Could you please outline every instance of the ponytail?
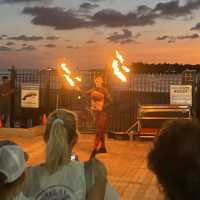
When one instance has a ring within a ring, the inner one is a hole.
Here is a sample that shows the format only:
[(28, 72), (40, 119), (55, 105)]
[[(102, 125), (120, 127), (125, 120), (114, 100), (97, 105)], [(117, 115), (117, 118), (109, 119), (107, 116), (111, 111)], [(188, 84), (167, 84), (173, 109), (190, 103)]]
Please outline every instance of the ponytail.
[(67, 158), (70, 158), (69, 146), (68, 141), (68, 134), (67, 130), (64, 126), (64, 123), (62, 119), (56, 118), (58, 119), (54, 119), (50, 129), (49, 136), (47, 143), (46, 150), (46, 166), (49, 173), (53, 173), (58, 170), (59, 167), (66, 163)]

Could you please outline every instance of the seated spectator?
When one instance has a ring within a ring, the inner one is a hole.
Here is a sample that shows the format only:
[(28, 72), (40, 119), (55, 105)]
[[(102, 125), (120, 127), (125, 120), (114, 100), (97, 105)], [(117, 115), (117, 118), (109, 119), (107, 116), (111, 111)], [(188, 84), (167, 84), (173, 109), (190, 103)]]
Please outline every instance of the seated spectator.
[(3, 200), (14, 200), (18, 195), (21, 191), (24, 183), (25, 178), (26, 162), (25, 160), (28, 158), (27, 154), (23, 152), (23, 151), (18, 145), (13, 142), (9, 141), (5, 140), (7, 141), (1, 141), (0, 144), (0, 199)]
[[(58, 109), (49, 115), (47, 122), (46, 129), (44, 135), (44, 140), (46, 143), (46, 158), (45, 162), (37, 166), (29, 168), (27, 171), (27, 177), (21, 200), (22, 199), (46, 199), (50, 200), (59, 199), (57, 200), (66, 199), (71, 199), (82, 200), (86, 199), (93, 200), (104, 199), (104, 194), (107, 189), (106, 170), (104, 166), (100, 161), (94, 160), (89, 161), (85, 165), (78, 161), (71, 161), (72, 150), (77, 141), (78, 136), (77, 131), (76, 117), (74, 113), (71, 112), (64, 109)], [(91, 174), (87, 174), (86, 171), (90, 173)]]
[(200, 200), (200, 125), (196, 122), (191, 121), (187, 120), (175, 120), (167, 123), (160, 131), (160, 133), (154, 143), (153, 147), (148, 156), (148, 163), (149, 167), (156, 175), (158, 180), (161, 185), (165, 195), (167, 199), (172, 200)]

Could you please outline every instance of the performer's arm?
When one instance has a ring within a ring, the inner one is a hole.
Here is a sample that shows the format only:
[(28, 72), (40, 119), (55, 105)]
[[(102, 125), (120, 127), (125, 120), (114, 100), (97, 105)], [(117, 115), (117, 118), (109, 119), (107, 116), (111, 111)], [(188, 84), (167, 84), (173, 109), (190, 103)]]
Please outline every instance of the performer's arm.
[(88, 90), (83, 90), (79, 87), (77, 87), (74, 89), (82, 94), (87, 95), (89, 95), (93, 90), (93, 88), (92, 88)]

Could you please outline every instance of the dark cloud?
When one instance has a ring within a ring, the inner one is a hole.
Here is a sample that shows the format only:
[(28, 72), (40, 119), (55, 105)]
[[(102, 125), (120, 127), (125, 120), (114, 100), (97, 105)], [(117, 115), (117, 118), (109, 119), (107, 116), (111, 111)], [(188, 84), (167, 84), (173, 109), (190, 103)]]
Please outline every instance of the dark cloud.
[(45, 38), (48, 40), (58, 40), (60, 38), (56, 36), (50, 36)]
[(200, 37), (199, 34), (195, 33), (194, 34), (188, 35), (182, 35), (177, 37), (177, 39), (181, 40), (190, 39), (198, 39)]
[(157, 37), (156, 40), (167, 40), (169, 44), (170, 43), (174, 43), (178, 40), (189, 40), (198, 39), (200, 38), (199, 34), (195, 33), (194, 34), (188, 35), (173, 36), (168, 36), (166, 35)]
[(104, 0), (86, 0), (93, 3), (106, 1)]
[(4, 39), (2, 38), (4, 37), (0, 37), (0, 40)]
[(188, 1), (185, 5), (181, 5), (179, 0), (175, 0), (175, 1), (171, 1), (163, 3), (159, 3), (153, 8), (143, 5), (137, 7), (136, 11), (132, 12), (130, 12), (127, 14), (123, 14), (120, 12), (115, 10), (109, 9), (105, 9), (98, 12), (92, 17), (93, 20), (96, 24), (103, 25), (110, 27), (129, 26), (142, 26), (155, 24), (157, 20), (165, 18), (171, 19), (175, 19), (177, 17), (185, 16), (190, 15), (193, 13), (191, 12), (200, 8), (200, 0), (198, 0)]
[(46, 44), (45, 47), (50, 48), (55, 48), (57, 46), (54, 44)]
[(191, 30), (200, 30), (200, 23), (198, 23), (193, 27), (192, 26)]
[[(65, 29), (90, 28), (102, 26), (111, 27), (118, 27), (141, 26), (152, 25), (156, 23), (159, 19), (170, 19), (172, 20), (178, 17), (184, 17), (192, 14), (193, 11), (200, 8), (200, 0), (194, 0), (188, 1), (184, 4), (181, 4), (180, 0), (173, 0), (166, 2), (158, 3), (153, 7), (151, 8), (145, 5), (140, 5), (133, 11), (127, 13), (123, 13), (119, 11), (112, 9), (104, 9), (97, 12), (93, 14), (85, 15), (80, 15), (80, 10), (64, 10), (63, 8), (55, 7), (25, 7), (23, 11), (24, 14), (28, 14), (33, 16), (32, 23), (36, 25), (41, 25), (53, 27), (60, 30)], [(97, 4), (84, 3), (80, 6), (88, 9), (92, 9)]]
[(98, 7), (100, 6), (97, 4), (93, 4), (86, 2), (84, 4), (83, 2), (80, 6), (80, 9), (83, 10), (87, 11)]
[(88, 44), (91, 44), (97, 42), (93, 40), (89, 40), (85, 42)]
[(114, 32), (112, 35), (106, 38), (107, 39), (111, 42), (124, 44), (127, 43), (133, 42), (133, 37), (132, 32), (127, 29), (123, 29), (122, 31), (123, 33)]
[(157, 40), (163, 40), (170, 39), (170, 36), (164, 35), (165, 36), (160, 36), (155, 39)]
[(84, 19), (79, 18), (72, 10), (65, 11), (64, 9), (56, 7), (25, 7), (23, 11), (24, 14), (29, 14), (33, 16), (34, 16), (32, 23), (36, 25), (42, 25), (54, 27), (54, 28), (59, 30), (66, 29), (72, 29), (81, 28), (89, 26), (89, 22), (88, 22)]
[(170, 17), (168, 18), (178, 17), (182, 16), (191, 15), (193, 10), (198, 10), (196, 9), (200, 8), (200, 1), (198, 0), (189, 1), (184, 5), (180, 5), (180, 1), (178, 0), (173, 0), (168, 2), (162, 3), (158, 3), (153, 10), (153, 11), (158, 13), (161, 17)]
[(175, 43), (176, 41), (176, 37), (171, 37), (170, 39), (169, 37), (168, 43)]
[(139, 12), (141, 11), (137, 11), (136, 13), (132, 12), (130, 12), (127, 14), (122, 14), (121, 12), (111, 9), (104, 9), (94, 14), (93, 18), (92, 16), (93, 23), (97, 26), (103, 25), (108, 27), (112, 27), (131, 26), (140, 26), (151, 25), (155, 23), (156, 15), (153, 13), (151, 12), (147, 12), (149, 13), (145, 15), (141, 15)]
[(138, 33), (133, 37), (138, 38), (142, 36), (142, 34), (140, 33)]
[(17, 50), (19, 51), (33, 51), (37, 49), (35, 47), (31, 45), (26, 45), (28, 46), (25, 46), (20, 49)]
[(76, 49), (74, 50), (81, 48), (77, 46), (72, 46), (70, 45), (65, 48), (72, 49)]
[(6, 45), (9, 46), (15, 45), (15, 43), (13, 42), (7, 42)]
[(39, 3), (45, 2), (43, 3), (52, 2), (52, 0), (0, 0), (0, 3), (14, 4), (15, 3), (36, 3), (34, 2)]
[(27, 42), (30, 41), (36, 41), (43, 40), (43, 37), (41, 36), (33, 36), (19, 35), (21, 36), (14, 37), (10, 37), (7, 39), (12, 40), (27, 41)]
[(0, 51), (11, 51), (11, 48), (3, 46), (0, 46)]
[(1, 37), (3, 38), (8, 37), (8, 36), (4, 34), (0, 36)]

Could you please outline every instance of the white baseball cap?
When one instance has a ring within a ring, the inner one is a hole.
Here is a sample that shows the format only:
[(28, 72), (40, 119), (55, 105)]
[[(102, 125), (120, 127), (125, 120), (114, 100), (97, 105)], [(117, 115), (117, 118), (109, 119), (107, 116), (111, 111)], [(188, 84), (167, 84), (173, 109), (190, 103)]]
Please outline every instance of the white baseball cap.
[(4, 180), (3, 184), (10, 183), (11, 183), (16, 180), (22, 175), (26, 168), (26, 162), (28, 159), (28, 154), (24, 152), (20, 146), (13, 142), (8, 140), (3, 140), (5, 141), (0, 141), (0, 173), (2, 173), (6, 178), (6, 180)]

